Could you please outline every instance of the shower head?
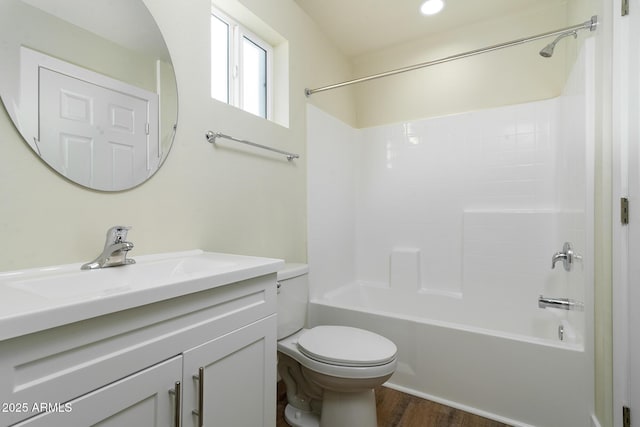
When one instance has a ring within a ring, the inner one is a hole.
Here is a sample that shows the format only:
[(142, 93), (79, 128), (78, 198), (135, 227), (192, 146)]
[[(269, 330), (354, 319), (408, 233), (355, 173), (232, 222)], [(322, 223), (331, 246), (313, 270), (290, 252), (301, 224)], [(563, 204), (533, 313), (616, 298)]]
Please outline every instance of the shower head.
[(552, 57), (556, 42), (560, 39), (558, 37), (554, 42), (547, 44), (539, 53), (541, 56), (547, 58)]
[(577, 38), (577, 31), (573, 30), (575, 31), (568, 32), (559, 36), (552, 42), (545, 46), (539, 53), (541, 56), (547, 58), (552, 57), (556, 44), (563, 38), (572, 35), (576, 38)]

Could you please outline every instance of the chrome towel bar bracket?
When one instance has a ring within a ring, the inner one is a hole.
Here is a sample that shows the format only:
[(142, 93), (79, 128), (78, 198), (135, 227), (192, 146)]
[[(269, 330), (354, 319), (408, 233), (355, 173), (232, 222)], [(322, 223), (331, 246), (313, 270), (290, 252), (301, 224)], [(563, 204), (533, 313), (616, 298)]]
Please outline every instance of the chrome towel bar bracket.
[(293, 153), (277, 149), (245, 140), (236, 138), (219, 132), (208, 131), (205, 135), (206, 138), (209, 143), (215, 144), (217, 138), (222, 138), (234, 141), (240, 143), (249, 145), (258, 148), (278, 153), (285, 156), (289, 162), (300, 157), (298, 154)]

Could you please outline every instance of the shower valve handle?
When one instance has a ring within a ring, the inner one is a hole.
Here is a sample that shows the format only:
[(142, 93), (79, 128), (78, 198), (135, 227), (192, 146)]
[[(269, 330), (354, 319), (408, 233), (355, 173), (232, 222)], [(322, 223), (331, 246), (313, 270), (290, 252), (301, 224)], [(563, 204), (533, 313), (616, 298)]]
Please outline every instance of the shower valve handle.
[(563, 261), (563, 266), (566, 271), (570, 271), (574, 260), (580, 260), (581, 256), (575, 253), (570, 242), (564, 242), (563, 248), (561, 252), (556, 252), (552, 257), (552, 269), (555, 269), (555, 264), (559, 261)]

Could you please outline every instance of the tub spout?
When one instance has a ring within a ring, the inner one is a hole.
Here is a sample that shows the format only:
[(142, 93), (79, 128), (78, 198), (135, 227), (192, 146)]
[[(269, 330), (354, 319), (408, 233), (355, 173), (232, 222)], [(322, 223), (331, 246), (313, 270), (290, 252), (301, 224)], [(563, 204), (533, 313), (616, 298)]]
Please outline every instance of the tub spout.
[(584, 311), (584, 303), (572, 299), (566, 298), (551, 298), (540, 295), (538, 300), (538, 304), (539, 308), (555, 308), (567, 310)]

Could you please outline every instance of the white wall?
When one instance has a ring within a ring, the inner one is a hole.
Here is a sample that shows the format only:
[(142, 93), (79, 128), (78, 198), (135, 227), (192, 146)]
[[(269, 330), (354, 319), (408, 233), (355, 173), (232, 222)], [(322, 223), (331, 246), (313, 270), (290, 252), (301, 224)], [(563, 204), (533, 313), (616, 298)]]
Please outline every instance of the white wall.
[[(165, 164), (151, 180), (135, 189), (118, 193), (99, 193), (82, 188), (63, 179), (42, 163), (21, 139), (4, 111), (0, 112), (0, 139), (4, 142), (0, 161), (0, 226), (5, 250), (0, 258), (0, 270), (5, 270), (91, 260), (103, 248), (105, 231), (110, 225), (121, 224), (134, 226), (129, 235), (136, 246), (131, 255), (180, 250), (192, 248), (285, 258), (290, 261), (306, 261), (306, 208), (305, 87), (317, 80), (345, 79), (350, 76), (347, 62), (317, 29), (313, 23), (293, 2), (286, 0), (245, 0), (245, 5), (289, 41), (289, 77), (290, 127), (286, 128), (209, 99), (209, 0), (191, 0), (187, 2), (169, 2), (161, 0), (144, 0), (163, 33), (175, 66), (179, 96), (179, 120), (175, 143)], [(224, 143), (216, 149), (205, 141), (204, 134), (209, 129), (299, 153), (303, 159), (290, 163), (282, 158)], [(352, 120), (354, 108), (349, 93), (345, 92), (336, 97), (319, 102), (322, 107), (345, 120)]]

